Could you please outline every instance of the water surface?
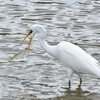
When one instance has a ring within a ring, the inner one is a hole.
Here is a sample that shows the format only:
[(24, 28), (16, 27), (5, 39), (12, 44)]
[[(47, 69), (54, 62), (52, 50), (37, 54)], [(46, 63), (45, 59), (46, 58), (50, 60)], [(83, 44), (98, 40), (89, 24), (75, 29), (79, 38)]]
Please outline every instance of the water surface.
[(7, 58), (12, 56), (27, 47), (28, 38), (22, 46), (19, 46), (20, 42), (27, 33), (31, 25), (35, 24), (39, 24), (43, 25), (46, 29), (48, 33), (48, 37), (46, 39), (50, 45), (55, 45), (62, 41), (68, 41), (74, 43), (82, 48), (88, 53), (94, 57), (100, 62), (100, 35), (99, 37), (100, 31), (100, 1), (98, 0), (94, 1), (90, 0), (71, 0), (73, 1), (65, 0), (10, 0), (0, 0), (0, 56), (0, 100), (35, 100), (37, 99), (42, 100), (46, 99), (47, 100), (100, 100), (100, 80), (93, 76), (85, 75), (82, 76), (83, 82), (81, 88), (78, 88), (79, 81), (78, 76), (74, 74), (72, 80), (72, 86), (70, 94), (67, 89), (68, 85), (67, 72), (66, 67), (64, 66), (58, 61), (54, 59), (45, 52), (41, 47), (38, 42), (37, 36), (36, 35), (31, 46), (31, 52), (26, 59), (22, 59), (9, 62), (8, 63)]

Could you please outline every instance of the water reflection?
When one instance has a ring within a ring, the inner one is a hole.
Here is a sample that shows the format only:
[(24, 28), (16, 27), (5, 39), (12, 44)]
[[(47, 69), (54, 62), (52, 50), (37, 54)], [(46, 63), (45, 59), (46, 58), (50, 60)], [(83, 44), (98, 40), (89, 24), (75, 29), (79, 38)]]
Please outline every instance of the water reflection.
[(66, 92), (64, 96), (60, 96), (53, 99), (51, 100), (93, 100), (98, 99), (99, 100), (99, 99), (98, 95), (100, 94), (92, 93), (91, 92), (87, 90), (86, 92), (86, 90), (82, 90), (80, 86), (78, 84), (78, 87), (74, 90), (67, 91), (67, 94)]

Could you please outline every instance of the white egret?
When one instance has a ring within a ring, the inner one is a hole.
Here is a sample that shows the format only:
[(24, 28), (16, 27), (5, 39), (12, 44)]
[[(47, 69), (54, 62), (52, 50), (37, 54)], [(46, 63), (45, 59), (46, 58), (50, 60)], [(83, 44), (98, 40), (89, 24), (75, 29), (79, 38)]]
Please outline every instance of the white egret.
[(58, 44), (59, 45), (54, 46), (50, 46), (45, 40), (45, 39), (47, 35), (46, 29), (41, 25), (36, 24), (31, 27), (29, 32), (25, 37), (21, 43), (23, 43), (25, 40), (29, 35), (31, 36), (30, 41), (28, 47), (29, 49), (31, 42), (32, 38), (37, 32), (38, 34), (38, 39), (43, 49), (52, 56), (61, 61), (68, 69), (68, 74), (69, 88), (71, 85), (71, 78), (73, 74), (74, 73), (75, 73), (79, 76), (80, 80), (80, 84), (82, 82), (81, 75), (81, 74), (85, 73), (86, 74), (94, 75), (99, 78), (100, 78), (100, 66), (98, 65), (98, 61), (94, 58), (88, 54), (86, 52), (76, 45), (72, 44), (73, 43), (63, 41)]

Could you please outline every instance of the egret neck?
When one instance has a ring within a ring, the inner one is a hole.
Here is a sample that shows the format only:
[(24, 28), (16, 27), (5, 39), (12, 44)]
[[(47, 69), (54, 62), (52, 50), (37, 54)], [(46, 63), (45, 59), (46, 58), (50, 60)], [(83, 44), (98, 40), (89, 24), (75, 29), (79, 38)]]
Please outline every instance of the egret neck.
[[(39, 38), (39, 41), (41, 45), (44, 49), (44, 50), (50, 54), (52, 56), (56, 58), (59, 58), (57, 57), (56, 46), (51, 46), (46, 42), (44, 38)], [(41, 33), (40, 32), (40, 34), (41, 34)]]

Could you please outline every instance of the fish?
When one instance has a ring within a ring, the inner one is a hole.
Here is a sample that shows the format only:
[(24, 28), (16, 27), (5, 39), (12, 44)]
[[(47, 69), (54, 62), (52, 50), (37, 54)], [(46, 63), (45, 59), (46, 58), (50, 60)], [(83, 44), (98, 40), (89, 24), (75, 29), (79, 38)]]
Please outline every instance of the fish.
[[(8, 57), (7, 60), (8, 58), (8, 62), (10, 62), (15, 59), (25, 58), (30, 52), (30, 46), (32, 41), (32, 37), (30, 37), (30, 42), (29, 40), (28, 46), (29, 47), (25, 48), (26, 49), (16, 54), (12, 57)], [(23, 41), (22, 39), (22, 43), (21, 41), (20, 46), (24, 41), (28, 36), (27, 35), (24, 39)], [(29, 34), (30, 36), (30, 33)]]
[(25, 48), (25, 50), (21, 51), (13, 56), (14, 57), (10, 57), (6, 58), (8, 59), (8, 62), (10, 62), (15, 59), (25, 58), (31, 51), (29, 50), (31, 49)]

